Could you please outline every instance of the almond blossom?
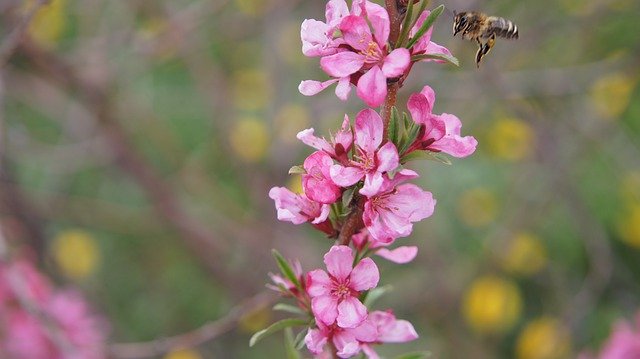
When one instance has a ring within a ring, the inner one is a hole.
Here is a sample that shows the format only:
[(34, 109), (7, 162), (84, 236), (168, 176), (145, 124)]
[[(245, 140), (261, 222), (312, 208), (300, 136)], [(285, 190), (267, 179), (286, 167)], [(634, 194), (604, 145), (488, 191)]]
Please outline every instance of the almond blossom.
[(401, 264), (409, 263), (417, 256), (418, 250), (418, 246), (400, 246), (390, 250), (391, 249), (385, 248), (393, 243), (391, 242), (385, 242), (374, 239), (365, 228), (358, 233), (352, 236), (352, 240), (356, 248), (361, 250), (365, 248), (365, 246), (375, 254), (394, 263)]
[(331, 55), (323, 56), (320, 61), (321, 68), (334, 79), (323, 83), (310, 80), (302, 82), (299, 87), (301, 93), (308, 96), (315, 95), (333, 83), (338, 82), (336, 94), (341, 100), (346, 100), (350, 91), (350, 83), (356, 84), (358, 96), (370, 107), (377, 107), (383, 103), (387, 93), (387, 79), (399, 78), (410, 65), (410, 51), (404, 48), (400, 48), (390, 51), (387, 44), (390, 28), (389, 18), (385, 9), (379, 5), (366, 1), (358, 6), (354, 3), (354, 8), (358, 9), (356, 14), (343, 17), (339, 26), (344, 44), (343, 50)]
[[(431, 41), (431, 37), (433, 30), (432, 26), (411, 48), (411, 55), (443, 55), (452, 56), (451, 52), (446, 48)], [(420, 16), (410, 31), (410, 37), (414, 37), (430, 13), (430, 11), (424, 11)], [(433, 61), (441, 63), (446, 61), (431, 59), (422, 59), (426, 62)]]
[(365, 177), (364, 185), (359, 193), (369, 196), (376, 194), (383, 182), (383, 173), (394, 170), (399, 166), (399, 158), (397, 150), (393, 143), (387, 142), (381, 147), (383, 132), (383, 123), (382, 119), (378, 113), (371, 109), (364, 109), (357, 114), (355, 124), (355, 154), (346, 167), (338, 163), (330, 167), (330, 175), (333, 182), (343, 187), (349, 187)]
[(319, 224), (327, 220), (330, 210), (330, 206), (313, 201), (307, 198), (305, 194), (296, 194), (284, 187), (273, 187), (269, 192), (269, 197), (274, 200), (277, 211), (277, 218), (282, 221), (288, 221), (294, 224), (301, 224), (306, 222), (310, 222), (314, 224)]
[(314, 148), (325, 152), (338, 161), (347, 161), (347, 153), (351, 148), (353, 140), (353, 135), (351, 130), (349, 117), (345, 114), (341, 129), (327, 141), (326, 139), (317, 137), (313, 134), (315, 129), (311, 128), (301, 131), (297, 134), (297, 138), (305, 144)]
[(313, 57), (330, 55), (338, 52), (338, 47), (343, 41), (339, 38), (334, 38), (334, 34), (342, 18), (349, 15), (349, 10), (345, 0), (331, 0), (327, 3), (325, 12), (326, 22), (310, 19), (304, 20), (301, 26), (302, 51), (305, 56)]
[[(375, 311), (370, 313), (367, 319), (376, 326), (377, 335), (374, 341), (376, 344), (385, 343), (401, 343), (411, 341), (417, 339), (418, 335), (411, 323), (405, 320), (397, 320), (391, 310), (386, 311)], [(379, 359), (379, 357), (375, 351), (371, 347), (372, 342), (361, 343), (361, 348), (368, 358), (373, 359)]]
[(428, 150), (436, 152), (444, 152), (453, 156), (461, 158), (468, 156), (475, 151), (477, 144), (477, 140), (472, 136), (460, 137), (462, 123), (455, 115), (444, 113), (440, 115), (436, 115), (432, 113), (433, 108), (435, 101), (435, 93), (432, 88), (425, 85), (421, 92), (412, 94), (409, 99), (407, 106), (412, 116), (413, 121), (423, 126), (420, 137), (416, 140), (408, 152), (418, 149), (421, 150)]
[(365, 319), (361, 324), (354, 328), (342, 328), (336, 325), (327, 326), (321, 322), (317, 322), (317, 328), (309, 330), (304, 339), (306, 345), (310, 352), (320, 357), (326, 352), (329, 339), (336, 349), (338, 357), (343, 358), (349, 358), (360, 353), (363, 347), (361, 343), (371, 343), (377, 340), (379, 336), (377, 330), (375, 323)]
[(341, 188), (333, 182), (330, 176), (330, 168), (334, 163), (331, 157), (325, 151), (316, 151), (306, 158), (303, 164), (306, 174), (302, 175), (302, 183), (304, 191), (308, 198), (314, 201), (325, 204), (335, 203), (341, 195)]
[(433, 198), (431, 193), (423, 190), (414, 184), (399, 184), (407, 180), (418, 177), (417, 173), (407, 169), (399, 171), (392, 179), (386, 178), (378, 194), (368, 198), (364, 207), (363, 220), (366, 228), (374, 239), (386, 243), (390, 243), (396, 238), (408, 236), (412, 230), (413, 223), (433, 215), (436, 202)]
[(332, 247), (329, 252), (325, 254), (324, 260), (328, 273), (320, 269), (312, 271), (307, 274), (307, 291), (312, 300), (311, 305), (312, 311), (317, 321), (329, 326), (335, 323), (342, 328), (354, 328), (358, 326), (366, 319), (367, 309), (358, 298), (361, 291), (367, 290), (375, 287), (379, 280), (379, 271), (374, 262), (369, 258), (363, 259), (353, 268), (354, 257), (352, 249), (346, 246), (341, 245)]

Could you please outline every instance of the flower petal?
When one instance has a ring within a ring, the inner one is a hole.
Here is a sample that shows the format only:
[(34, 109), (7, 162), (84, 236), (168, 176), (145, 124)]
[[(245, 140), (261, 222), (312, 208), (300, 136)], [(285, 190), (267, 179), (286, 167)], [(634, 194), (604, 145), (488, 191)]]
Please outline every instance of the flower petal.
[(401, 76), (405, 71), (408, 67), (410, 63), (410, 53), (408, 49), (403, 48), (399, 48), (394, 50), (385, 57), (384, 62), (382, 67), (382, 71), (387, 78), (393, 78)]
[(331, 0), (327, 3), (325, 11), (325, 15), (327, 22), (330, 26), (337, 26), (342, 18), (349, 15), (349, 10), (347, 4), (345, 0)]
[(350, 280), (352, 290), (360, 291), (367, 290), (373, 288), (378, 284), (379, 278), (379, 272), (378, 268), (371, 258), (364, 258), (354, 267), (351, 273)]
[(338, 311), (337, 307), (338, 305), (337, 300), (335, 297), (327, 295), (312, 298), (311, 305), (313, 313), (316, 319), (327, 325), (330, 325), (334, 323), (338, 315)]
[(384, 179), (382, 173), (377, 171), (373, 171), (375, 172), (370, 172), (365, 175), (365, 179), (363, 187), (360, 189), (359, 193), (369, 198), (374, 196), (380, 192), (380, 189), (384, 182)]
[(312, 353), (317, 355), (322, 353), (327, 342), (327, 336), (322, 333), (319, 329), (310, 329), (306, 335), (304, 341), (308, 350)]
[(331, 166), (330, 171), (330, 175), (333, 182), (342, 187), (346, 187), (350, 186), (354, 184), (364, 177), (364, 172), (360, 168), (354, 167), (347, 167), (337, 164)]
[(391, 250), (385, 248), (381, 248), (375, 253), (378, 255), (394, 263), (403, 264), (411, 262), (416, 256), (418, 251), (418, 247), (414, 246), (402, 246), (395, 249)]
[(332, 84), (338, 81), (337, 79), (332, 79), (327, 81), (323, 82), (312, 80), (306, 80), (301, 82), (298, 88), (300, 93), (306, 96), (312, 96), (322, 91)]
[(327, 268), (327, 271), (339, 281), (344, 281), (348, 277), (351, 272), (354, 259), (351, 247), (340, 245), (338, 246), (333, 246), (324, 256), (324, 262)]
[(338, 98), (344, 101), (348, 99), (351, 90), (351, 86), (350, 79), (348, 76), (340, 79), (337, 86), (336, 85), (335, 93)]
[(329, 295), (331, 291), (331, 280), (326, 272), (322, 270), (318, 269), (312, 271), (307, 274), (307, 291), (310, 297), (314, 297), (326, 295)]
[(387, 94), (387, 87), (386, 78), (379, 66), (376, 65), (359, 78), (357, 85), (357, 94), (369, 107), (378, 107), (383, 103)]
[(411, 341), (417, 339), (418, 335), (415, 330), (412, 324), (405, 320), (395, 320), (393, 324), (380, 330), (379, 327), (379, 333), (378, 340), (382, 342), (391, 343), (399, 343)]
[(370, 1), (365, 2), (366, 15), (373, 29), (373, 33), (377, 43), (381, 48), (385, 46), (389, 36), (390, 30), (390, 22), (388, 13), (385, 8), (377, 4)]
[(321, 58), (320, 63), (321, 68), (330, 76), (340, 78), (346, 77), (360, 70), (364, 64), (365, 56), (351, 51), (342, 51), (344, 52), (339, 52), (333, 55), (325, 56)]
[(300, 131), (296, 136), (299, 140), (305, 144), (318, 150), (322, 150), (329, 153), (333, 152), (333, 147), (323, 138), (316, 137), (314, 134), (314, 128), (310, 128)]
[(367, 314), (367, 309), (357, 298), (353, 297), (347, 297), (339, 303), (337, 308), (338, 314), (336, 319), (338, 327), (345, 328), (354, 328), (361, 324), (366, 318)]
[(377, 159), (378, 166), (377, 171), (382, 172), (386, 172), (394, 170), (399, 166), (399, 155), (396, 146), (391, 142), (387, 142), (379, 149), (376, 155)]
[(477, 145), (477, 141), (474, 137), (470, 136), (461, 137), (460, 135), (462, 123), (455, 115), (444, 113), (436, 118), (442, 121), (445, 123), (446, 131), (446, 135), (428, 147), (428, 148), (439, 150), (449, 154), (455, 157), (464, 157), (468, 156), (474, 152)]
[(383, 128), (383, 121), (379, 114), (372, 109), (364, 109), (357, 114), (355, 124), (355, 143), (367, 152), (372, 153), (379, 147), (382, 142)]
[(362, 17), (354, 15), (350, 15), (342, 19), (340, 26), (344, 41), (350, 46), (357, 50), (362, 51), (366, 51), (371, 41), (372, 43), (372, 34), (366, 19)]
[(435, 102), (435, 93), (429, 86), (425, 86), (420, 93), (415, 93), (411, 95), (408, 101), (407, 106), (411, 114), (413, 121), (420, 124), (427, 124), (432, 114), (433, 107)]

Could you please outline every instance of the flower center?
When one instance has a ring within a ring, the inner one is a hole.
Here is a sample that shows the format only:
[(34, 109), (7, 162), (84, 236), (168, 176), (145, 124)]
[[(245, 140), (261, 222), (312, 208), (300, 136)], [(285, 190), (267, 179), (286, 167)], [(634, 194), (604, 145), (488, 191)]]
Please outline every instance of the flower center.
[(354, 295), (354, 291), (349, 287), (349, 283), (348, 278), (346, 281), (342, 282), (334, 281), (334, 284), (332, 290), (332, 295), (342, 300)]
[(361, 54), (365, 56), (365, 63), (370, 64), (374, 64), (378, 63), (383, 59), (383, 55), (381, 50), (377, 43), (374, 41), (370, 41), (368, 45), (367, 44), (367, 49), (362, 51)]
[(357, 147), (357, 153), (354, 157), (354, 161), (352, 161), (353, 164), (368, 172), (376, 168), (375, 154), (370, 154), (366, 153), (363, 149)]

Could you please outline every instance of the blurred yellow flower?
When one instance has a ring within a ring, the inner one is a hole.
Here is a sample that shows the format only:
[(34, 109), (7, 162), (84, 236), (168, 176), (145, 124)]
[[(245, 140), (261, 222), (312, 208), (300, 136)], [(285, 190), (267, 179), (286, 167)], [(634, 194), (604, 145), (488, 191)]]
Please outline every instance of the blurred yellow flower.
[(271, 99), (269, 81), (267, 74), (264, 70), (255, 68), (256, 69), (246, 69), (238, 71), (233, 75), (234, 97), (234, 102), (237, 108), (244, 110), (255, 111), (264, 109)]
[(592, 102), (598, 115), (607, 119), (617, 118), (625, 111), (629, 104), (632, 92), (635, 87), (637, 81), (634, 77), (628, 74), (618, 72), (606, 75), (600, 78), (592, 85), (590, 93)]
[[(35, 42), (42, 46), (50, 48), (54, 47), (58, 42), (64, 32), (66, 24), (66, 19), (65, 10), (66, 0), (51, 0), (48, 4), (43, 5), (35, 14), (28, 28), (28, 33)], [(36, 0), (27, 0), (23, 5), (26, 12), (36, 4)]]
[(182, 350), (177, 350), (170, 352), (162, 358), (165, 359), (202, 359), (202, 356), (196, 351), (192, 349), (180, 349)]
[(626, 200), (628, 200), (640, 202), (640, 170), (635, 170), (637, 171), (632, 171), (624, 175), (621, 181), (619, 188), (620, 197)]
[(238, 326), (240, 330), (246, 333), (253, 333), (265, 328), (270, 324), (272, 318), (271, 315), (271, 309), (267, 307), (262, 307), (245, 315), (241, 317), (238, 323)]
[(523, 232), (515, 235), (507, 245), (503, 260), (503, 267), (509, 272), (521, 275), (531, 275), (536, 273), (543, 269), (547, 263), (547, 253), (546, 249), (538, 237), (530, 233)]
[(232, 126), (230, 133), (230, 143), (233, 150), (239, 158), (247, 162), (256, 162), (262, 159), (266, 154), (270, 140), (270, 136), (267, 127), (263, 121), (253, 117), (247, 117), (239, 120)]
[(489, 153), (501, 159), (512, 161), (518, 161), (527, 158), (533, 152), (535, 137), (534, 129), (527, 123), (519, 119), (507, 118), (502, 118), (494, 122), (487, 131), (487, 146)]
[(310, 122), (310, 118), (309, 111), (303, 106), (295, 104), (287, 104), (279, 110), (275, 117), (275, 126), (278, 130), (278, 136), (282, 142), (289, 143), (300, 143), (296, 136), (298, 132), (308, 127)]
[(524, 329), (517, 340), (516, 347), (517, 359), (554, 359), (569, 358), (571, 350), (571, 339), (568, 331), (557, 319), (546, 316), (537, 319), (529, 323)]
[(264, 14), (272, 4), (272, 0), (235, 0), (235, 4), (241, 12), (247, 15), (254, 16), (256, 17)]
[(290, 190), (295, 193), (300, 194), (303, 192), (302, 181), (301, 175), (300, 175), (294, 174), (296, 175), (291, 175), (286, 187)]
[(640, 248), (640, 202), (633, 202), (619, 220), (617, 228), (622, 241), (631, 246), (638, 248)]
[(457, 209), (459, 216), (464, 223), (471, 227), (480, 227), (488, 224), (495, 220), (498, 210), (498, 204), (495, 195), (487, 189), (483, 188), (475, 188), (465, 192), (458, 198)]
[(61, 232), (54, 238), (51, 249), (54, 260), (64, 275), (74, 280), (82, 280), (94, 273), (98, 266), (100, 261), (100, 253), (95, 239), (90, 233), (80, 230), (66, 230)]
[(477, 279), (473, 282), (464, 295), (463, 302), (463, 315), (466, 321), (471, 328), (478, 333), (485, 334), (498, 334), (503, 333), (512, 328), (521, 315), (522, 301), (518, 287), (511, 281), (495, 276), (485, 276)]

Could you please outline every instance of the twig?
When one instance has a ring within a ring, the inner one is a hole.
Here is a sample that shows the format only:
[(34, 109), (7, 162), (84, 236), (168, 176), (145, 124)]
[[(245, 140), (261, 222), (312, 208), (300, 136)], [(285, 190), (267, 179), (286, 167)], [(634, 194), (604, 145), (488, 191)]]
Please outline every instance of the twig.
[(19, 45), (22, 38), (34, 16), (41, 7), (47, 4), (50, 0), (37, 0), (25, 14), (17, 25), (0, 46), (0, 69), (3, 67)]
[(110, 349), (111, 355), (116, 358), (122, 359), (147, 358), (157, 356), (181, 348), (192, 348), (214, 339), (234, 328), (237, 322), (244, 316), (256, 310), (270, 305), (275, 302), (276, 298), (271, 292), (262, 292), (232, 308), (227, 315), (215, 321), (209, 322), (201, 327), (186, 333), (170, 337), (162, 338), (146, 342), (111, 344)]

